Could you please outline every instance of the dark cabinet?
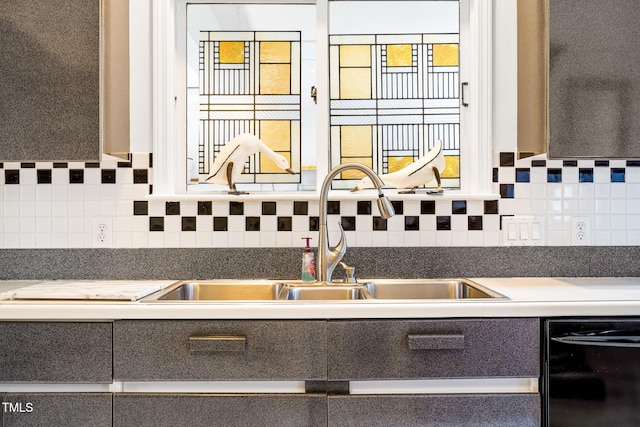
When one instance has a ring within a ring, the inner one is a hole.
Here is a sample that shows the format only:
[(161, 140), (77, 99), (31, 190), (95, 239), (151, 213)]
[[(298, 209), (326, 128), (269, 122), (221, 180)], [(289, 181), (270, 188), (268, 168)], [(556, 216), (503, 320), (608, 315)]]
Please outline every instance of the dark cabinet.
[(0, 1), (0, 120), (0, 161), (100, 160), (100, 0), (67, 0), (63, 2), (54, 2), (47, 0)]
[(539, 325), (537, 319), (461, 319), (457, 320), (374, 320), (330, 321), (328, 328), (328, 374), (330, 380), (377, 379), (460, 378), (483, 377), (539, 377)]
[(216, 426), (235, 427), (306, 427), (327, 426), (326, 396), (309, 394), (292, 395), (282, 394), (275, 395), (261, 394), (212, 395), (201, 394), (197, 395), (175, 394), (154, 395), (144, 394), (124, 394), (115, 396), (114, 407), (114, 427), (175, 427), (179, 426), (200, 427)]
[(6, 393), (3, 398), (3, 427), (40, 427), (45, 426), (68, 427), (88, 426), (95, 427), (110, 427), (112, 423), (112, 393)]
[[(354, 380), (358, 381), (379, 380), (465, 379), (520, 378), (539, 378), (540, 331), (538, 319), (459, 319), (455, 320), (379, 320), (328, 321), (328, 376), (330, 380)], [(473, 393), (469, 391), (456, 394), (437, 393), (413, 394), (368, 394), (328, 396), (328, 426), (449, 426), (453, 427), (502, 426), (527, 427), (539, 426), (541, 413), (540, 398), (538, 392), (518, 393)]]
[(178, 381), (183, 380), (309, 380), (326, 379), (326, 322), (298, 320), (242, 321), (213, 320), (193, 321), (132, 320), (114, 322), (114, 376), (116, 380)]
[[(447, 393), (431, 390), (409, 394), (385, 391), (387, 380), (429, 380), (433, 379), (470, 381), (499, 378), (534, 379), (539, 377), (540, 328), (538, 319), (439, 319), (423, 320), (385, 319), (381, 320), (121, 320), (113, 322), (0, 322), (0, 383), (57, 384), (112, 384), (114, 393), (58, 392), (5, 393), (1, 398), (11, 406), (4, 408), (4, 426), (77, 425), (106, 426), (281, 426), (537, 426), (540, 422), (540, 400), (538, 392), (473, 392)], [(245, 391), (238, 393), (180, 392), (184, 382), (208, 382), (241, 381)], [(252, 384), (264, 381), (304, 381), (306, 392), (252, 393)], [(355, 387), (378, 380), (382, 391), (365, 392)], [(160, 384), (150, 392), (141, 391), (149, 384)]]
[(0, 383), (104, 383), (108, 384), (112, 382), (112, 323), (106, 322), (0, 322)]
[(640, 61), (640, 52), (637, 47), (640, 42), (640, 34), (637, 29), (640, 18), (640, 10), (636, 0), (610, 0), (606, 1), (574, 0), (548, 0), (549, 110), (549, 157), (554, 158), (594, 157), (599, 158), (640, 158), (640, 146), (637, 136), (640, 131), (640, 70), (637, 65)]
[(380, 395), (358, 396), (329, 396), (328, 401), (328, 426), (355, 427), (402, 427), (430, 426), (447, 427), (535, 427), (540, 425), (540, 400), (538, 394), (524, 394), (520, 395), (504, 394), (439, 394), (435, 395)]
[[(45, 384), (50, 388), (60, 384), (112, 384), (112, 322), (0, 322), (0, 383), (14, 383), (25, 384), (25, 389), (38, 389), (38, 384)], [(7, 392), (2, 396), (3, 426), (8, 427), (47, 426), (74, 427), (79, 426), (106, 427), (112, 424), (112, 393), (60, 392)]]

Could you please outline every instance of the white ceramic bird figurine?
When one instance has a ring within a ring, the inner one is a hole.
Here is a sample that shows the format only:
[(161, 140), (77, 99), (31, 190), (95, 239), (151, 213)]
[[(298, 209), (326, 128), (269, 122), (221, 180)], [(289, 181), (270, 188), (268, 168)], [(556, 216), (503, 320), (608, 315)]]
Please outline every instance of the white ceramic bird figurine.
[(256, 136), (252, 134), (245, 133), (237, 136), (228, 141), (215, 158), (210, 168), (210, 174), (204, 181), (229, 186), (229, 194), (245, 194), (247, 193), (237, 191), (235, 183), (243, 171), (247, 158), (257, 152), (272, 160), (278, 167), (291, 174), (296, 174), (290, 167), (289, 161), (283, 156), (273, 151)]
[[(426, 155), (409, 165), (400, 170), (387, 174), (383, 174), (379, 175), (385, 185), (397, 188), (409, 188), (411, 189), (400, 193), (415, 193), (415, 189), (419, 186), (430, 182), (435, 179), (437, 183), (437, 190), (427, 191), (431, 194), (438, 194), (443, 193), (441, 182), (440, 171), (444, 170), (445, 164), (442, 147), (442, 143), (439, 139), (430, 151)], [(351, 191), (357, 191), (361, 189), (374, 187), (371, 181), (368, 177), (364, 177)]]

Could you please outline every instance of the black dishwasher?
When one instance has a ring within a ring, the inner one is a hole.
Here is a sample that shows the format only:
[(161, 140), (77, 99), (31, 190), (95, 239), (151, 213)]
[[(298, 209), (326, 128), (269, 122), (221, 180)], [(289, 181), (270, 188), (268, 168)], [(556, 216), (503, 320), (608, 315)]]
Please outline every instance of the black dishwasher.
[(587, 427), (598, 426), (615, 427), (640, 426), (640, 318), (580, 318), (578, 319), (549, 319), (544, 322), (545, 333), (543, 390), (544, 392), (543, 425), (554, 427)]

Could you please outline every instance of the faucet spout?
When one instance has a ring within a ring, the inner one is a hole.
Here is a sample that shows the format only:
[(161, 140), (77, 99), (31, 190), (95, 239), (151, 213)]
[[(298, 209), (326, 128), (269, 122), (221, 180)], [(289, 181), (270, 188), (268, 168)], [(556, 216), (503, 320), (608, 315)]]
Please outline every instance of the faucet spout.
[(317, 268), (319, 272), (319, 281), (323, 283), (330, 283), (333, 271), (344, 255), (347, 249), (346, 238), (340, 223), (341, 237), (339, 244), (332, 250), (329, 244), (329, 239), (327, 223), (327, 210), (328, 194), (331, 181), (339, 174), (347, 170), (353, 169), (361, 171), (370, 178), (378, 193), (377, 205), (381, 216), (386, 219), (395, 214), (392, 204), (384, 194), (382, 188), (384, 184), (375, 172), (369, 168), (363, 165), (355, 163), (347, 163), (336, 167), (331, 170), (325, 178), (321, 189), (320, 198), (319, 238)]

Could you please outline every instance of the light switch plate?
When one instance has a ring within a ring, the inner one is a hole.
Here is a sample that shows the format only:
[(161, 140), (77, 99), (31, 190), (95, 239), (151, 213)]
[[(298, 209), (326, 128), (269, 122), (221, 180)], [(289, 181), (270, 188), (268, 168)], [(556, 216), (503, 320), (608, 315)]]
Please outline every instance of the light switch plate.
[(506, 216), (502, 218), (502, 244), (506, 246), (540, 246), (545, 245), (546, 239), (545, 217), (519, 216)]

